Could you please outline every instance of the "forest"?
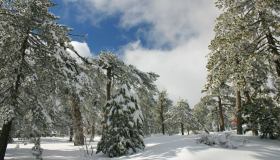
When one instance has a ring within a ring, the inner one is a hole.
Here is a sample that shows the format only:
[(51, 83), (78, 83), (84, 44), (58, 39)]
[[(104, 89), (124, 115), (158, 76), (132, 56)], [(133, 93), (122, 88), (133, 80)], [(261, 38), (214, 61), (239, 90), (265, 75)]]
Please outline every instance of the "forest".
[[(214, 36), (208, 45), (209, 51), (207, 55), (207, 79), (203, 88), (196, 88), (202, 92), (199, 102), (192, 106), (188, 103), (188, 97), (173, 99), (169, 96), (169, 91), (158, 87), (157, 82), (161, 75), (157, 73), (144, 71), (135, 66), (124, 61), (121, 55), (111, 50), (105, 50), (89, 57), (84, 57), (72, 44), (75, 29), (59, 23), (59, 17), (50, 12), (50, 8), (55, 7), (55, 3), (50, 0), (0, 0), (0, 135), (0, 160), (9, 159), (31, 159), (64, 159), (62, 158), (44, 158), (44, 142), (49, 141), (55, 146), (61, 140), (55, 138), (64, 138), (64, 143), (79, 147), (75, 152), (83, 155), (81, 159), (89, 160), (106, 158), (120, 157), (124, 159), (133, 159), (132, 155), (145, 154), (138, 159), (155, 159), (148, 154), (150, 146), (155, 144), (149, 142), (160, 136), (157, 143), (172, 141), (172, 136), (179, 142), (173, 146), (184, 147), (183, 141), (197, 141), (188, 147), (199, 145), (210, 148), (217, 145), (222, 148), (238, 149), (246, 147), (250, 148), (250, 143), (262, 146), (274, 144), (270, 157), (259, 157), (255, 159), (279, 159), (280, 112), (280, 0), (215, 0), (215, 6), (220, 10), (214, 26)], [(26, 145), (31, 147), (23, 153), (28, 157), (12, 157)], [(188, 154), (183, 149), (182, 154), (187, 160)], [(164, 156), (157, 159), (172, 159)], [(242, 143), (242, 147), (233, 143)], [(254, 147), (252, 152), (259, 152)], [(168, 148), (168, 144), (160, 146)], [(161, 153), (159, 148), (155, 152)], [(191, 157), (191, 159), (204, 159)]]

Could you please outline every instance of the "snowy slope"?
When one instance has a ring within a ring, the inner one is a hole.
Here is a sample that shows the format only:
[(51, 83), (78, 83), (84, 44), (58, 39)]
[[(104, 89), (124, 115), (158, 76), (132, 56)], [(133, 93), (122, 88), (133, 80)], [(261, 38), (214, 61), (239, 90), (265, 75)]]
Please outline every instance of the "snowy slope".
[[(225, 149), (217, 147), (210, 147), (203, 144), (196, 144), (194, 135), (188, 136), (182, 136), (178, 135), (170, 136), (164, 136), (156, 135), (151, 137), (145, 138), (146, 149), (142, 152), (128, 156), (116, 158), (114, 159), (124, 160), (128, 159), (135, 160), (161, 160), (165, 159), (176, 160), (280, 160), (280, 140), (262, 140), (257, 137), (243, 136), (234, 136), (234, 142), (239, 145), (239, 149)], [(67, 142), (67, 138), (61, 138), (54, 137), (50, 138), (42, 138), (42, 148), (44, 148), (44, 152), (43, 156), (44, 160), (82, 160), (82, 152), (79, 147), (74, 147), (72, 143)], [(31, 160), (32, 158), (30, 150), (32, 144), (25, 145), (21, 144), (19, 149), (15, 149), (16, 144), (9, 144), (6, 159), (13, 160)], [(101, 154), (97, 154), (94, 159), (99, 159), (103, 160), (110, 159)], [(248, 142), (243, 146), (243, 139), (248, 139)], [(96, 142), (92, 144), (96, 149)]]

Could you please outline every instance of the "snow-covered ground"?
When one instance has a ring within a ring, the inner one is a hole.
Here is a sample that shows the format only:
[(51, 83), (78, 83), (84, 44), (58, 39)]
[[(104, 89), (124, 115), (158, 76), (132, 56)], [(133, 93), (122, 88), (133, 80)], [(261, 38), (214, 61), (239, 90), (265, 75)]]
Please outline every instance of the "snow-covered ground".
[[(195, 141), (196, 135), (184, 136), (178, 135), (168, 136), (155, 135), (151, 137), (145, 138), (146, 149), (143, 151), (132, 155), (116, 158), (115, 159), (124, 160), (128, 159), (135, 160), (161, 160), (165, 159), (176, 160), (280, 160), (280, 140), (270, 140), (266, 139), (262, 140), (257, 137), (245, 136), (234, 136), (233, 139), (235, 144), (239, 145), (238, 149), (226, 149), (218, 147), (212, 147), (202, 144), (197, 144)], [(68, 143), (68, 138), (51, 137), (47, 138), (43, 138), (41, 146), (44, 150), (43, 155), (44, 160), (83, 160), (82, 156), (83, 152), (80, 147), (73, 146), (73, 143)], [(14, 144), (9, 144), (6, 156), (6, 160), (32, 160), (33, 158), (31, 154), (31, 148), (34, 144), (20, 144), (20, 148), (16, 149), (16, 143)], [(101, 159), (113, 159), (115, 158), (108, 158), (101, 154), (95, 155), (94, 160)], [(95, 150), (97, 141), (92, 144)], [(246, 142), (244, 145), (243, 143), (246, 138)]]

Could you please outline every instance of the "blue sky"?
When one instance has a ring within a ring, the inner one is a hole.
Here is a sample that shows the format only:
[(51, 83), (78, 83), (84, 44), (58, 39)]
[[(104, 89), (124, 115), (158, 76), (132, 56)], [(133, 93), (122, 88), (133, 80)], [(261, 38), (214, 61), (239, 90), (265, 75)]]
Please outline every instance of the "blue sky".
[(127, 29), (119, 27), (120, 14), (116, 14), (106, 18), (97, 24), (88, 20), (81, 20), (77, 17), (81, 16), (80, 10), (77, 10), (77, 5), (75, 1), (67, 3), (65, 3), (61, 0), (54, 0), (54, 3), (57, 5), (51, 9), (51, 12), (60, 17), (59, 23), (66, 25), (73, 29), (72, 34), (75, 35), (85, 35), (86, 38), (78, 36), (72, 36), (72, 39), (78, 41), (86, 41), (91, 51), (96, 54), (103, 50), (108, 50), (112, 51), (117, 52), (119, 51), (121, 47), (127, 44), (132, 41), (140, 40), (144, 47), (151, 48), (154, 46), (149, 45), (145, 40), (139, 33), (139, 29), (144, 29), (149, 27), (149, 25), (143, 23), (133, 27)]
[(213, 29), (215, 19), (218, 13), (213, 1), (209, 0), (54, 0), (58, 5), (54, 7), (51, 11), (55, 14), (60, 17), (59, 22), (73, 28), (73, 34), (83, 35), (87, 35), (87, 40), (77, 37), (73, 37), (73, 45), (81, 55), (88, 56), (93, 53), (96, 54), (103, 50), (109, 50), (118, 54), (126, 63), (131, 64), (144, 71), (153, 71), (161, 76), (156, 82), (160, 89), (166, 89), (170, 96), (175, 102), (179, 98), (183, 98), (189, 100), (191, 107), (198, 102), (201, 96), (201, 91), (205, 83), (207, 72), (205, 67), (207, 62), (206, 55), (209, 53), (208, 46), (214, 35)]

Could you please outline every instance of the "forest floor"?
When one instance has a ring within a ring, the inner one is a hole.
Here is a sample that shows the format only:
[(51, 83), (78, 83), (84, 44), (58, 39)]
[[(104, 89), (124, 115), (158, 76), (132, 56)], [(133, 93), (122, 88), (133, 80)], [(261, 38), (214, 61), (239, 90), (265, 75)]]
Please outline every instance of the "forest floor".
[[(236, 149), (227, 149), (219, 147), (213, 147), (202, 144), (197, 144), (195, 140), (198, 135), (192, 135), (186, 136), (176, 135), (170, 136), (154, 135), (145, 139), (146, 149), (143, 151), (132, 155), (115, 158), (108, 158), (101, 153), (96, 155), (94, 152), (92, 160), (104, 160), (108, 159), (131, 160), (162, 160), (166, 159), (175, 160), (280, 160), (280, 141), (278, 140), (260, 139), (259, 137), (245, 136), (233, 136), (233, 142), (239, 147)], [(44, 149), (43, 154), (43, 160), (84, 160), (83, 155), (85, 150), (81, 147), (73, 146), (73, 143), (68, 142), (68, 138), (55, 137), (42, 138), (41, 146)], [(10, 160), (32, 160), (31, 147), (32, 149), (33, 144), (29, 143), (26, 145), (20, 143), (18, 148), (15, 146), (20, 142), (16, 141), (12, 144), (9, 143), (5, 159)], [(93, 142), (91, 145), (93, 146), (93, 150), (95, 151), (97, 142)], [(97, 137), (95, 141), (99, 141)]]

